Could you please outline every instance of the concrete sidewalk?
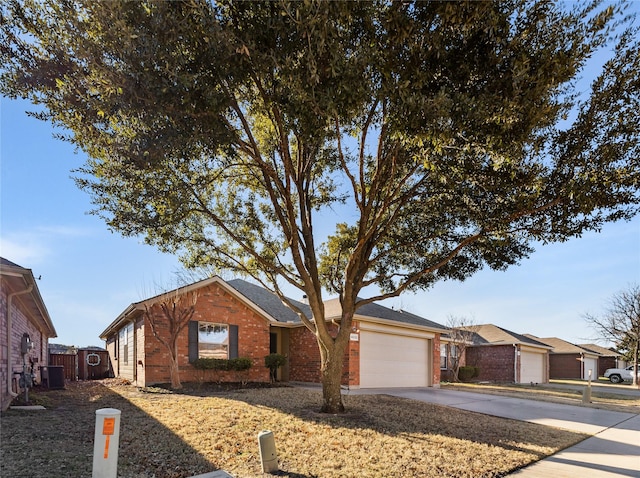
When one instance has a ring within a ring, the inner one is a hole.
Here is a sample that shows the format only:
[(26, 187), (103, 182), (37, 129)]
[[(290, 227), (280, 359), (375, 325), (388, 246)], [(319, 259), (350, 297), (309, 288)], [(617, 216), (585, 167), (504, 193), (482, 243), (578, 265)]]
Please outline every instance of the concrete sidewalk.
[(350, 390), (345, 394), (384, 394), (433, 403), (490, 415), (520, 420), (589, 434), (593, 436), (569, 448), (509, 475), (520, 478), (586, 478), (631, 477), (640, 478), (640, 415), (591, 408), (469, 392), (428, 388), (414, 388), (412, 389), (370, 389)]

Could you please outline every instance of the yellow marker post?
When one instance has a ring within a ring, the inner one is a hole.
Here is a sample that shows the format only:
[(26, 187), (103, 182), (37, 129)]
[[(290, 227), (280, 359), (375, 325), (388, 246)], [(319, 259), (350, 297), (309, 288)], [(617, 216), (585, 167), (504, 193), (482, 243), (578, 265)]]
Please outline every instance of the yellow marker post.
[(96, 419), (94, 439), (93, 471), (92, 478), (117, 478), (117, 465), (119, 441), (120, 415), (120, 410), (108, 408), (106, 409), (100, 409), (96, 411)]

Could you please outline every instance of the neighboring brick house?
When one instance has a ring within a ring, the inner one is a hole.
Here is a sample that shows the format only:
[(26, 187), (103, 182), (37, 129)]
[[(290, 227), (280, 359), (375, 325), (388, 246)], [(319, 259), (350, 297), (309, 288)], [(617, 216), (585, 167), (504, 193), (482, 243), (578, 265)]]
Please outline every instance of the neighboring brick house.
[(547, 383), (549, 379), (549, 346), (530, 338), (491, 324), (473, 326), (474, 335), (473, 344), (467, 347), (465, 351), (465, 360), (467, 365), (479, 367), (479, 375), (474, 380), (481, 381), (518, 383)]
[[(247, 357), (252, 360), (253, 366), (244, 378), (251, 381), (266, 382), (270, 380), (268, 369), (264, 365), (264, 357), (270, 353), (279, 353), (288, 357), (287, 364), (277, 373), (280, 381), (320, 382), (320, 359), (316, 338), (301, 322), (298, 316), (275, 295), (261, 287), (242, 280), (223, 281), (219, 276), (189, 285), (184, 291), (198, 291), (195, 313), (189, 325), (181, 334), (178, 342), (180, 377), (185, 382), (201, 380), (203, 376), (189, 362), (214, 350), (219, 358)], [(397, 311), (375, 304), (362, 306), (354, 318), (350, 342), (345, 353), (343, 384), (352, 387), (403, 386), (430, 386), (439, 384), (439, 368), (432, 366), (439, 353), (439, 337), (444, 327), (410, 313)], [(115, 319), (100, 336), (106, 343), (116, 376), (128, 379), (141, 386), (169, 382), (168, 352), (152, 334), (145, 311), (158, 297), (132, 304)], [(340, 317), (339, 301), (333, 300), (325, 303), (326, 320), (336, 322)], [(232, 374), (219, 373), (215, 379), (223, 381), (234, 381), (238, 378)], [(310, 313), (309, 305), (299, 301), (293, 301), (300, 309)]]
[(25, 362), (29, 372), (34, 373), (36, 382), (40, 382), (40, 367), (48, 365), (48, 340), (57, 336), (56, 332), (41, 296), (32, 271), (24, 268), (4, 258), (0, 258), (0, 401), (2, 410), (6, 409), (14, 397), (20, 392), (18, 372), (22, 372)]
[(599, 354), (598, 361), (598, 377), (604, 376), (604, 372), (609, 368), (625, 368), (628, 362), (624, 360), (622, 354), (610, 349), (594, 344), (578, 344), (578, 346), (591, 352), (597, 353)]
[(578, 379), (587, 380), (589, 377), (589, 370), (592, 370), (592, 379), (597, 379), (598, 363), (599, 354), (586, 349), (556, 337), (540, 338), (528, 333), (526, 336), (552, 347), (549, 359), (549, 377), (552, 379)]

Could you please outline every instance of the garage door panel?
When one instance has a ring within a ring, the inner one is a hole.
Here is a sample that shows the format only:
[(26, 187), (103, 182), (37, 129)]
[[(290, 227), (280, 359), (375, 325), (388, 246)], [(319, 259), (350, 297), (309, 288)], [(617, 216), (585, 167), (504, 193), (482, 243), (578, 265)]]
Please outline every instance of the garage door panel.
[(592, 378), (597, 380), (598, 374), (597, 359), (593, 358), (589, 358), (585, 357), (584, 359), (583, 376), (582, 378), (587, 381), (589, 377), (589, 370), (592, 370)]
[(521, 370), (520, 383), (544, 383), (545, 354), (526, 352), (521, 352)]
[(429, 378), (429, 343), (427, 339), (367, 331), (362, 331), (360, 339), (360, 386), (364, 388), (371, 387), (403, 387), (428, 386)]

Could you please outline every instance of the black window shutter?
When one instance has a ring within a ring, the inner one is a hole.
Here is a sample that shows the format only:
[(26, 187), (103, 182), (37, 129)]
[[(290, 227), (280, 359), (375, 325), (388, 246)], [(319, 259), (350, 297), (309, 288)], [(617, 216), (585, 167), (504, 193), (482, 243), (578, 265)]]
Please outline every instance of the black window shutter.
[(229, 325), (229, 359), (234, 359), (239, 357), (238, 348), (238, 325)]
[(198, 321), (190, 321), (188, 325), (188, 347), (189, 363), (192, 363), (199, 358), (198, 347)]

